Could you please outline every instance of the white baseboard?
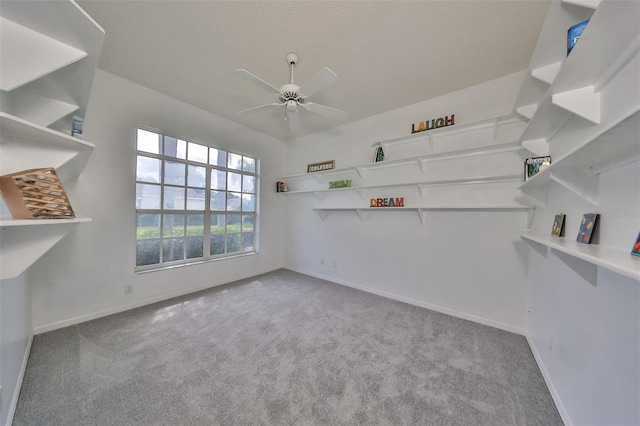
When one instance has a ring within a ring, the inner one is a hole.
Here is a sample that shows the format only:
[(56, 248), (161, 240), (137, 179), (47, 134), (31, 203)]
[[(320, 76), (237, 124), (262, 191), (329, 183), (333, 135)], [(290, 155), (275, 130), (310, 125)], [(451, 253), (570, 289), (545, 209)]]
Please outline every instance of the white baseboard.
[(277, 270), (283, 268), (279, 265), (278, 267), (270, 268), (248, 274), (239, 275), (219, 282), (207, 284), (202, 286), (187, 289), (147, 299), (142, 300), (129, 304), (119, 306), (93, 313), (79, 316), (65, 320), (33, 328), (36, 335), (66, 327), (89, 321), (95, 319), (123, 312), (151, 304), (171, 299), (215, 287), (237, 281), (249, 278)]
[(21, 366), (19, 372), (9, 408), (7, 419), (6, 426), (11, 426), (17, 405), (28, 361), (31, 350), (32, 345), (34, 336), (33, 334), (29, 336), (23, 357)]
[(283, 268), (299, 273), (360, 290), (390, 299), (395, 300), (417, 306), (470, 321), (489, 326), (503, 330), (521, 335), (526, 336), (526, 330), (497, 321), (459, 311), (449, 308), (402, 296), (388, 292), (370, 288), (328, 276), (307, 271), (291, 266), (286, 266)]
[(551, 396), (565, 425), (569, 426), (574, 424), (569, 415), (557, 390), (554, 385), (550, 375), (547, 370), (543, 362), (542, 358), (530, 336), (527, 333), (526, 338), (527, 340), (540, 371), (550, 392)]

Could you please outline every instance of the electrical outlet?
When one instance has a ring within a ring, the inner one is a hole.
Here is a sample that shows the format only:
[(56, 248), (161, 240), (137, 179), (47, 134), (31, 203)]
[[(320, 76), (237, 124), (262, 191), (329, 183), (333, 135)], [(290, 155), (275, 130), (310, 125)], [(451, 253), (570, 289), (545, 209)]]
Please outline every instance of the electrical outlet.
[(549, 350), (552, 351), (553, 351), (553, 347), (555, 342), (554, 343), (554, 338), (555, 337), (551, 336), (549, 338)]
[(133, 294), (133, 285), (125, 285), (125, 287), (124, 291), (125, 295), (129, 295)]
[(334, 260), (333, 263), (333, 268), (336, 269), (338, 268), (338, 264), (337, 260)]
[(323, 266), (325, 265), (325, 260), (326, 259), (322, 258), (320, 260), (320, 265)]

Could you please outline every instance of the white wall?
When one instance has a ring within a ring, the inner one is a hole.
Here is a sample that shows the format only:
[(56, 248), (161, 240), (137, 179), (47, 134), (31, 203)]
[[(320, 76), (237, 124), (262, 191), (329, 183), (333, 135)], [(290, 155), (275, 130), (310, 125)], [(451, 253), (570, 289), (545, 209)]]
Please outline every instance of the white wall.
[(0, 425), (5, 425), (12, 418), (19, 391), (19, 386), (22, 380), (32, 336), (31, 307), (28, 287), (22, 276), (15, 279), (0, 281), (0, 385), (2, 390), (0, 400)]
[[(531, 308), (528, 331), (530, 343), (565, 421), (569, 424), (622, 425), (640, 424), (640, 289), (639, 282), (598, 267), (596, 285), (584, 279), (553, 253), (539, 252), (532, 249), (529, 255), (529, 301)], [(629, 252), (640, 229), (640, 164), (636, 162), (600, 175), (599, 186), (599, 205), (595, 207), (560, 187), (548, 194), (548, 207), (537, 209), (532, 230), (540, 234), (549, 234), (555, 213), (566, 213), (565, 237), (569, 239), (576, 239), (582, 213), (600, 213), (599, 244)]]
[[(309, 194), (283, 196), (287, 207), (287, 242), (285, 263), (288, 268), (394, 298), (524, 334), (526, 323), (526, 248), (518, 236), (527, 226), (525, 212), (464, 212), (460, 211), (429, 212), (422, 225), (416, 213), (406, 211), (371, 214), (361, 222), (354, 212), (331, 213), (323, 222), (311, 209), (315, 207), (368, 206), (368, 201), (336, 193), (321, 202)], [(307, 163), (335, 159), (337, 168), (372, 162), (374, 142), (409, 134), (412, 123), (455, 114), (456, 125), (511, 113), (524, 74), (518, 73), (427, 101), (295, 140), (289, 144), (286, 174), (305, 173)], [(480, 166), (467, 162), (470, 174), (491, 174), (492, 169), (522, 171), (522, 161), (517, 158), (507, 158), (502, 162)], [(437, 204), (448, 197), (444, 191), (434, 200), (420, 200), (417, 194), (397, 189), (388, 192), (389, 196), (405, 196), (405, 205)], [(444, 163), (429, 163), (425, 180), (452, 177)], [(394, 168), (387, 181), (412, 181), (415, 170)], [(297, 181), (287, 182), (292, 189), (301, 184)], [(470, 146), (477, 142), (472, 137), (465, 143)], [(372, 184), (365, 179), (354, 184)], [(394, 155), (390, 149), (387, 158)]]
[[(282, 169), (283, 143), (279, 141), (98, 69), (92, 91), (84, 126), (84, 139), (95, 143), (96, 147), (86, 168), (78, 180), (65, 185), (77, 215), (92, 217), (94, 222), (80, 225), (25, 273), (32, 288), (33, 323), (36, 333), (42, 332), (172, 296), (254, 275), (282, 267), (282, 207), (272, 188), (277, 174)], [(259, 221), (259, 254), (141, 274), (135, 274), (135, 138), (137, 125), (183, 138), (202, 142), (256, 156), (261, 162)], [(124, 285), (134, 285), (134, 294), (125, 296)]]

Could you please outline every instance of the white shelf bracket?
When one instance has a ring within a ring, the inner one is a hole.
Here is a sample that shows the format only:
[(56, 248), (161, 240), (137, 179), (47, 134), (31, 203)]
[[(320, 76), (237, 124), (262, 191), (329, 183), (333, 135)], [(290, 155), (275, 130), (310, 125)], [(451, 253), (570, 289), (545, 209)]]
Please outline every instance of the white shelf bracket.
[(315, 211), (318, 215), (323, 222), (326, 218), (328, 213), (326, 210), (323, 210), (315, 209)]
[(366, 214), (366, 211), (363, 209), (357, 209), (355, 210), (357, 214), (361, 221), (362, 222), (364, 222), (364, 218)]
[(581, 259), (564, 252), (551, 248), (551, 252), (555, 254), (559, 259), (573, 270), (590, 284), (595, 287), (597, 286), (597, 272), (598, 266), (595, 264)]
[(549, 144), (546, 139), (542, 138), (540, 139), (536, 139), (532, 140), (522, 141), (522, 146), (529, 151), (538, 156), (549, 156)]
[(359, 197), (363, 200), (365, 200), (364, 195), (364, 191), (363, 189), (359, 187), (355, 187), (355, 189)]
[(356, 171), (359, 177), (363, 179), (365, 178), (366, 170), (365, 168), (361, 166), (357, 166), (356, 169)]
[(426, 189), (426, 185), (422, 185), (419, 183), (418, 182), (417, 187), (421, 198), (424, 198), (425, 193)]
[(419, 157), (418, 160), (418, 165), (422, 174), (424, 174), (426, 170), (427, 166), (426, 165), (427, 162), (425, 161), (424, 157)]
[(535, 207), (530, 208), (532, 209), (527, 210), (527, 229), (530, 229), (532, 224), (533, 219), (535, 212)]
[(582, 88), (565, 92), (552, 95), (552, 103), (595, 124), (599, 124), (601, 112), (600, 103), (600, 93), (595, 91), (593, 86), (587, 86)]
[(321, 184), (326, 182), (326, 177), (324, 176), (320, 173), (311, 173), (318, 184)]
[(541, 243), (525, 238), (523, 238), (526, 243), (533, 249), (541, 255), (542, 257), (547, 258), (550, 248), (547, 246)]
[(522, 189), (522, 193), (530, 199), (535, 204), (542, 207), (546, 207), (547, 203), (547, 194), (545, 191), (538, 189)]
[(428, 141), (431, 152), (432, 151), (434, 150), (433, 135), (431, 131), (429, 131), (428, 134)]
[(426, 211), (423, 209), (418, 209), (417, 211), (419, 219), (421, 224), (424, 224), (425, 217)]
[(497, 141), (498, 131), (498, 117), (495, 117), (493, 121), (493, 140), (496, 141)]
[(596, 9), (599, 5), (601, 0), (562, 0), (563, 3), (566, 3), (576, 5), (583, 7), (592, 9)]
[(561, 68), (562, 62), (558, 62), (545, 66), (533, 69), (531, 72), (531, 76), (536, 79), (549, 85), (552, 84)]
[(326, 192), (322, 191), (313, 191), (313, 194), (317, 200), (322, 201), (326, 196)]
[(551, 179), (555, 181), (567, 189), (583, 198), (597, 207), (598, 189), (598, 175), (580, 170), (576, 169), (571, 169), (569, 170), (563, 170), (551, 171), (550, 175)]
[(527, 105), (519, 107), (516, 110), (517, 113), (522, 116), (528, 120), (530, 120), (538, 109), (538, 105), (536, 104), (529, 104), (531, 105)]

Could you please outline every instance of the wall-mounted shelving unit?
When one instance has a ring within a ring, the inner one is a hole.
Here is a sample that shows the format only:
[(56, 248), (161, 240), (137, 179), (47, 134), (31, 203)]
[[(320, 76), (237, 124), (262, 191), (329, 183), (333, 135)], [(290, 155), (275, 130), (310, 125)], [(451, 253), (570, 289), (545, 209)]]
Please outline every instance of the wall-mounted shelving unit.
[(365, 216), (369, 213), (399, 212), (400, 211), (417, 213), (421, 223), (424, 224), (426, 213), (436, 211), (500, 211), (523, 212), (527, 212), (527, 223), (530, 223), (534, 209), (536, 208), (514, 204), (512, 205), (494, 205), (442, 206), (408, 207), (350, 207), (322, 208), (315, 208), (314, 210), (323, 221), (324, 221), (330, 212), (355, 212), (362, 222), (365, 220)]
[[(285, 198), (312, 193), (318, 201), (323, 201), (329, 196), (340, 194), (343, 198), (351, 193), (359, 195), (359, 200), (345, 201), (351, 205), (367, 201), (368, 195), (380, 196), (379, 192), (397, 189), (408, 190), (430, 205), (424, 206), (371, 208), (367, 207), (320, 207), (312, 209), (324, 220), (330, 212), (353, 211), (363, 220), (366, 215), (373, 212), (393, 212), (408, 211), (416, 213), (423, 224), (428, 211), (527, 211), (527, 224), (531, 223), (533, 208), (518, 200), (520, 191), (516, 188), (523, 178), (523, 161), (528, 153), (518, 140), (526, 122), (517, 116), (510, 115), (465, 124), (445, 127), (378, 142), (373, 146), (383, 146), (387, 153), (385, 161), (364, 164), (320, 172), (285, 176), (279, 179), (292, 187), (290, 191), (278, 193)], [(330, 189), (326, 187), (318, 187), (334, 179), (354, 179), (358, 183), (351, 187)], [(393, 159), (393, 150), (414, 143), (418, 155)], [(448, 162), (445, 167), (434, 168), (437, 162)], [(397, 169), (400, 173), (389, 175), (389, 169)], [(405, 201), (415, 202), (415, 198), (411, 197)], [(457, 166), (449, 168), (448, 161)], [(502, 167), (495, 169), (497, 163)]]
[[(81, 174), (95, 146), (89, 142), (70, 136), (72, 115), (84, 116), (105, 32), (73, 1), (50, 2), (6, 2), (2, 4), (0, 30), (3, 52), (0, 79), (1, 100), (0, 107), (0, 173), (7, 174), (27, 169), (54, 167), (63, 182), (77, 179)], [(0, 246), (1, 267), (0, 279), (16, 278), (59, 241), (78, 224), (90, 222), (91, 218), (32, 220), (18, 220), (3, 216), (0, 220), (1, 241)]]
[[(544, 255), (547, 250), (559, 254), (558, 257), (593, 285), (597, 284), (597, 267), (601, 267), (635, 280), (640, 281), (640, 257), (633, 257), (629, 251), (606, 247), (595, 244), (582, 244), (568, 238), (529, 234), (524, 234), (520, 237)], [(563, 254), (578, 260), (572, 261), (567, 259)]]

